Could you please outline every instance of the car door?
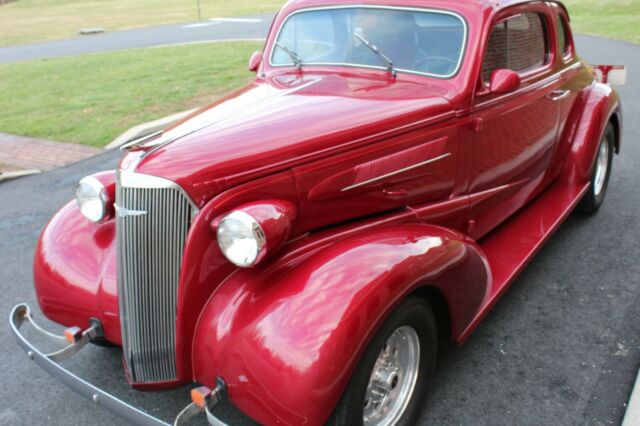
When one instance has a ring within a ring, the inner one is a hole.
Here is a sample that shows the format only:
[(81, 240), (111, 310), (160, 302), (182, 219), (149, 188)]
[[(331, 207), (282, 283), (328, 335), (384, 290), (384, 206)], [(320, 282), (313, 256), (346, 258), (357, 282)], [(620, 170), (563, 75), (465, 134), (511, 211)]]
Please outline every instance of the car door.
[[(483, 60), (478, 92), (472, 104), (472, 118), (474, 125), (474, 132), (471, 138), (471, 166), (469, 172), (470, 220), (473, 225), (468, 232), (475, 238), (479, 238), (499, 224), (525, 204), (539, 187), (552, 158), (557, 138), (560, 80), (554, 73), (551, 45), (556, 36), (549, 30), (553, 28), (547, 4), (537, 3), (509, 9), (493, 26), (489, 35)], [(499, 69), (510, 69), (517, 72), (521, 79), (520, 87), (515, 91), (505, 94), (492, 94), (488, 89), (488, 84), (493, 71)]]
[(557, 40), (556, 47), (557, 51), (556, 58), (558, 72), (561, 82), (558, 99), (559, 109), (558, 141), (555, 153), (547, 172), (545, 180), (549, 182), (556, 178), (561, 171), (571, 146), (571, 139), (572, 129), (567, 127), (566, 123), (574, 121), (575, 117), (570, 118), (570, 114), (578, 114), (581, 108), (575, 109), (574, 106), (580, 93), (592, 83), (592, 75), (584, 70), (584, 66), (575, 53), (575, 49), (567, 15), (563, 7), (556, 4), (550, 5), (554, 10)]
[(413, 131), (369, 146), (294, 168), (300, 199), (300, 221), (305, 229), (315, 229), (325, 225), (425, 202), (447, 199), (452, 193), (456, 179), (456, 162), (458, 158), (457, 128), (456, 124), (444, 124), (433, 128)]

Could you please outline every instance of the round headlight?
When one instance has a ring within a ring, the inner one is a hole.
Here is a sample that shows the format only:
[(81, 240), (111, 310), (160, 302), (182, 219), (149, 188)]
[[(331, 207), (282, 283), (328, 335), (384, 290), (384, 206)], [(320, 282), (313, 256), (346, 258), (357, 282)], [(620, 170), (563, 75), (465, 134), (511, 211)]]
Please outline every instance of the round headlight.
[(76, 188), (76, 201), (82, 214), (89, 220), (93, 222), (99, 222), (105, 218), (107, 210), (107, 203), (108, 197), (105, 188), (99, 180), (93, 177), (84, 177), (78, 184)]
[(266, 246), (266, 240), (265, 235), (259, 223), (250, 215), (242, 211), (234, 211), (222, 219), (217, 227), (217, 238), (219, 247), (227, 259), (234, 264), (240, 267), (250, 267), (257, 263)]

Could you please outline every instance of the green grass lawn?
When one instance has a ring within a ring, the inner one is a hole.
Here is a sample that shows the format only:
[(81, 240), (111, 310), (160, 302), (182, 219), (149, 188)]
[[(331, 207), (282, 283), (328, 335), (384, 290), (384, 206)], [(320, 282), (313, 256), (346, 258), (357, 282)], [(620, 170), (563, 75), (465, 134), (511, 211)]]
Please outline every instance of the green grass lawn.
[(571, 17), (573, 31), (579, 33), (597, 35), (640, 43), (640, 0), (565, 0), (567, 6)]
[[(197, 0), (19, 0), (0, 7), (0, 46), (20, 44), (48, 40), (74, 37), (80, 29), (90, 27), (101, 27), (109, 31), (163, 24), (198, 20)], [(565, 0), (573, 20), (573, 25), (576, 32), (606, 36), (640, 43), (640, 0)], [(200, 0), (201, 15), (203, 19), (228, 16), (238, 16), (263, 12), (273, 12), (283, 5), (286, 0)]]
[[(47, 40), (75, 37), (81, 28), (101, 27), (108, 31), (120, 30), (140, 27), (198, 20), (197, 0), (19, 0), (0, 6), (0, 46), (14, 45)], [(284, 0), (200, 0), (201, 15), (203, 19), (219, 17), (238, 16), (276, 11), (284, 4)]]
[[(100, 147), (105, 145), (131, 126), (208, 103), (250, 80), (253, 76), (245, 68), (251, 52), (262, 47), (259, 43), (244, 42), (240, 43), (215, 43), (144, 49), (0, 65), (0, 131)], [(20, 27), (27, 38), (58, 36), (76, 25), (74, 19), (83, 15), (95, 17), (95, 26), (100, 19), (116, 28), (193, 19), (186, 7), (195, 3), (179, 0), (151, 9), (152, 0), (91, 0), (83, 1), (61, 0), (19, 0), (0, 7), (0, 44), (6, 43), (7, 24)], [(568, 4), (575, 31), (612, 37), (640, 42), (640, 0), (568, 0)], [(202, 0), (204, 16), (240, 15), (263, 9), (275, 9), (282, 1), (261, 0), (252, 4), (247, 0)], [(29, 32), (24, 22), (14, 22), (22, 12), (31, 18)], [(48, 12), (66, 10), (59, 26), (53, 24), (58, 19)]]
[(253, 51), (261, 49), (262, 44), (250, 42), (216, 43), (132, 50), (49, 60), (42, 60), (0, 65), (0, 131), (98, 147), (104, 146), (131, 126), (206, 104), (248, 82), (255, 75), (247, 71), (247, 61)]

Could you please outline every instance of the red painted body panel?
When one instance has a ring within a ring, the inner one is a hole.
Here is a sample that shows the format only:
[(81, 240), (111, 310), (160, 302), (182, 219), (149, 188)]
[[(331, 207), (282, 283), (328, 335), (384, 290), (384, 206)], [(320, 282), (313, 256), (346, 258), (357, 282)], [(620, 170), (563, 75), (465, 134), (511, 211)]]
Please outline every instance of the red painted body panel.
[(95, 224), (87, 221), (77, 208), (74, 201), (61, 209), (45, 228), (37, 245), (34, 263), (34, 281), (39, 304), (44, 314), (51, 319), (61, 324), (69, 326), (75, 325), (86, 326), (90, 317), (96, 317), (102, 320), (107, 339), (115, 343), (121, 343), (118, 313), (117, 293), (115, 288), (116, 278), (115, 249), (114, 243), (115, 233), (115, 224), (111, 221), (104, 224)]
[[(400, 73), (395, 81), (384, 71), (338, 67), (273, 68), (263, 56), (255, 82), (177, 124), (158, 139), (167, 142), (141, 159), (141, 151), (126, 154), (119, 167), (172, 180), (181, 186), (199, 208), (189, 230), (179, 279), (176, 332), (178, 379), (174, 382), (135, 385), (153, 389), (197, 381), (212, 386), (219, 375), (228, 383), (230, 401), (261, 423), (315, 424), (327, 419), (372, 334), (399, 300), (420, 286), (428, 285), (440, 292), (448, 306), (453, 340), (462, 343), (580, 199), (587, 185), (598, 143), (609, 121), (617, 128), (616, 148), (620, 146), (621, 111), (616, 92), (596, 81), (578, 55), (550, 55), (548, 63), (536, 72), (521, 74), (518, 89), (505, 93), (491, 93), (480, 79), (482, 59), (491, 25), (509, 14), (530, 9), (545, 14), (548, 26), (554, 30), (556, 14), (567, 16), (563, 6), (551, 3), (428, 0), (420, 1), (399, 0), (393, 5), (451, 10), (463, 16), (469, 29), (460, 72), (448, 80)], [(102, 320), (107, 340), (121, 344), (117, 289), (114, 219), (93, 225), (84, 218), (74, 204), (68, 204), (47, 224), (36, 249), (34, 277), (39, 304), (46, 316), (62, 324), (84, 326), (92, 316)], [(266, 233), (279, 236), (286, 224), (287, 242), (270, 240), (273, 250), (254, 269), (240, 270), (225, 259), (216, 242), (215, 223), (225, 213), (244, 206), (268, 223)], [(335, 4), (362, 4), (355, 0), (328, 1), (306, 0), (288, 2), (272, 24), (275, 30), (293, 10)], [(271, 200), (278, 200), (296, 218), (285, 224)], [(113, 199), (114, 172), (97, 175)], [(264, 48), (269, 53), (276, 34), (272, 30)], [(559, 43), (553, 30), (548, 37), (552, 47)], [(366, 4), (386, 4), (378, 0)]]
[(482, 252), (486, 257), (493, 279), (477, 314), (461, 335), (456, 336), (457, 343), (462, 344), (468, 337), (513, 282), (517, 276), (569, 214), (580, 200), (589, 186), (568, 184), (559, 180), (533, 203), (484, 238), (479, 242)]
[[(483, 300), (490, 274), (475, 244), (462, 235), (441, 228), (418, 224), (403, 224), (371, 229), (351, 238), (344, 238), (309, 257), (306, 253), (296, 256), (287, 256), (256, 269), (239, 271), (221, 286), (207, 305), (199, 321), (194, 342), (194, 378), (203, 383), (213, 383), (217, 375), (224, 377), (228, 387), (229, 396), (240, 409), (260, 422), (271, 422), (276, 419), (286, 424), (320, 425), (327, 419), (349, 380), (350, 374), (369, 340), (394, 305), (416, 288), (427, 284), (446, 291), (449, 306), (462, 307), (466, 302)], [(464, 307), (464, 312), (474, 312), (477, 308), (473, 303)]]
[[(563, 173), (563, 178), (573, 183), (585, 183), (589, 180), (590, 172), (595, 161), (598, 144), (612, 116), (619, 108), (619, 99), (617, 93), (608, 86), (596, 82), (590, 89), (582, 107), (582, 113), (579, 119), (574, 122), (572, 127), (567, 129), (570, 133), (567, 138), (572, 141), (567, 157), (566, 167)], [(619, 141), (615, 145), (619, 150)]]
[[(456, 192), (456, 162), (458, 155), (457, 127), (454, 123), (431, 130), (413, 132), (340, 155), (331, 157), (306, 165), (294, 168), (300, 199), (300, 227), (308, 230), (377, 212), (395, 209), (421, 202), (444, 200)], [(393, 170), (401, 170), (412, 164), (439, 157), (449, 155), (425, 168), (415, 168), (367, 184), (371, 177), (384, 175)]]
[[(237, 184), (293, 167), (316, 158), (347, 152), (357, 146), (369, 145), (376, 140), (386, 140), (392, 133), (404, 133), (407, 126), (415, 127), (451, 117), (452, 109), (445, 97), (448, 92), (455, 92), (453, 87), (432, 88), (409, 81), (393, 83), (346, 73), (322, 75), (277, 75), (260, 80), (237, 93), (234, 98), (210, 107), (191, 120), (167, 132), (164, 137), (178, 139), (146, 157), (137, 167), (137, 172), (165, 177), (179, 183), (200, 207), (214, 195)], [(204, 125), (208, 127), (184, 137), (178, 137)], [(190, 173), (185, 176), (184, 167), (189, 167)], [(169, 164), (165, 159), (169, 157), (173, 159)]]
[[(238, 269), (224, 258), (217, 244), (215, 232), (211, 228), (211, 223), (227, 212), (234, 208), (248, 203), (271, 198), (266, 194), (278, 194), (278, 199), (296, 206), (297, 198), (293, 176), (290, 171), (267, 178), (242, 185), (221, 194), (206, 205), (194, 219), (187, 239), (183, 262), (180, 278), (180, 285), (178, 293), (177, 322), (177, 356), (179, 369), (178, 374), (182, 382), (192, 381), (191, 350), (196, 323), (209, 297), (228, 276)], [(294, 224), (291, 235), (299, 235), (299, 231)]]
[[(34, 262), (34, 283), (39, 304), (44, 314), (49, 318), (61, 324), (69, 326), (77, 325), (85, 326), (92, 317), (98, 318), (102, 321), (106, 339), (119, 345), (121, 341), (116, 283), (115, 224), (112, 219), (98, 224), (90, 222), (82, 215), (74, 201), (64, 206), (51, 220), (42, 232), (36, 248)], [(112, 198), (114, 189), (114, 171), (93, 175), (101, 181)]]

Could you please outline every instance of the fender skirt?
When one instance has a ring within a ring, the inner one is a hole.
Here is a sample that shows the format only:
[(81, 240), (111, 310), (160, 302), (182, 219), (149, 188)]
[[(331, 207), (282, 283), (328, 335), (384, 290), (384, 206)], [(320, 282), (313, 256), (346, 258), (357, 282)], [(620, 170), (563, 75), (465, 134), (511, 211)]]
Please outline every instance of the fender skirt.
[(473, 318), (486, 295), (491, 275), (484, 257), (475, 243), (463, 235), (440, 227), (418, 224), (402, 224), (373, 229), (335, 243), (303, 259), (284, 255), (274, 262), (254, 269), (240, 270), (221, 285), (208, 302), (197, 325), (193, 350), (194, 380), (210, 386), (220, 377), (227, 383), (229, 397), (233, 404), (262, 424), (322, 424), (334, 409), (370, 339), (396, 304), (413, 291), (424, 286), (437, 288), (449, 306), (453, 338), (461, 333)]

